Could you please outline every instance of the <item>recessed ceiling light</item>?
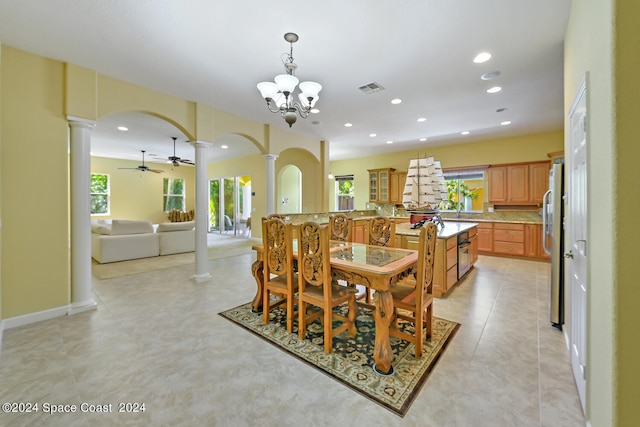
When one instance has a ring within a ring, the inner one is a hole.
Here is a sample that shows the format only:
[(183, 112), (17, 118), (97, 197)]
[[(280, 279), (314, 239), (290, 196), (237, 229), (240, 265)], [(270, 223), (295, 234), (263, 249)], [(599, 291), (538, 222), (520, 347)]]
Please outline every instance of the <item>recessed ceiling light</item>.
[(128, 131), (128, 128), (124, 126), (118, 126), (117, 129), (121, 131)]
[(461, 135), (468, 135), (471, 133), (468, 131), (463, 131), (462, 130)]
[(421, 138), (420, 137), (419, 141), (423, 142), (427, 141), (427, 138), (423, 138), (425, 137)]
[(311, 109), (310, 112), (314, 114), (318, 114), (320, 111), (319, 109), (315, 108)]
[(487, 93), (493, 94), (496, 93), (500, 92), (503, 89), (499, 86), (497, 86), (487, 89)]
[(375, 137), (378, 135), (376, 133), (373, 133), (369, 134), (369, 137)]
[(389, 140), (385, 142), (388, 144), (393, 144), (393, 141), (391, 140)]
[(474, 63), (483, 63), (487, 61), (491, 58), (491, 54), (487, 52), (482, 52), (478, 54), (477, 54), (475, 58), (473, 60)]
[(483, 74), (481, 77), (482, 80), (490, 80), (495, 78), (499, 76), (500, 75), (500, 71), (494, 71)]
[(421, 117), (416, 120), (419, 122), (425, 122), (427, 119), (425, 117)]
[(510, 125), (511, 123), (511, 121), (504, 121), (500, 123), (502, 126)]
[(345, 123), (344, 126), (347, 127), (351, 127), (353, 126), (352, 123)]
[(393, 99), (391, 101), (392, 104), (399, 104), (403, 101), (401, 99), (397, 98)]
[(226, 145), (222, 145), (221, 148), (224, 149), (228, 149), (228, 146)]

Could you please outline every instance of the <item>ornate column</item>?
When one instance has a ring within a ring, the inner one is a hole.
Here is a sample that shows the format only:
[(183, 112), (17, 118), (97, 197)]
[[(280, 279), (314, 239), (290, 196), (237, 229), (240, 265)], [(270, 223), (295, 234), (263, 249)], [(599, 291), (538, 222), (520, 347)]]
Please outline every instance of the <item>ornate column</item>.
[(275, 188), (275, 160), (279, 157), (274, 154), (266, 154), (262, 156), (266, 161), (266, 209), (265, 216), (275, 213), (275, 195), (276, 197)]
[(196, 238), (195, 259), (195, 274), (190, 278), (195, 282), (200, 283), (210, 280), (211, 276), (208, 270), (208, 248), (207, 241), (209, 208), (208, 179), (207, 149), (212, 145), (209, 143), (195, 140), (191, 142), (195, 149), (195, 225)]
[(91, 131), (95, 125), (94, 121), (73, 117), (67, 117), (70, 128), (70, 200), (71, 204), (70, 217), (70, 251), (71, 255), (70, 266), (71, 298), (68, 314), (73, 314), (97, 308), (97, 305), (92, 295), (91, 254), (90, 193), (90, 155)]

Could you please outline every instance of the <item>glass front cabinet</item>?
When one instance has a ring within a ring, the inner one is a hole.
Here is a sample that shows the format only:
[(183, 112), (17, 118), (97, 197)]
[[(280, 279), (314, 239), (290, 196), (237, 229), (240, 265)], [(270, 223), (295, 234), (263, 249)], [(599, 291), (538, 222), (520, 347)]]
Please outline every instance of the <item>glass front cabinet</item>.
[(368, 170), (369, 174), (369, 201), (379, 203), (388, 203), (390, 200), (390, 174), (396, 170), (392, 168), (382, 168), (380, 169), (374, 169)]

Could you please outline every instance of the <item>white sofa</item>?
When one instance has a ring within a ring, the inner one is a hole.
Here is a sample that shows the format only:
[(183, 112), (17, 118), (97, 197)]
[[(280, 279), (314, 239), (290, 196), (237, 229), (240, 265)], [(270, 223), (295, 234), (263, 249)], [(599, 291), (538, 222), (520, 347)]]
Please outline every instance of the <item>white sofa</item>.
[(106, 263), (195, 251), (195, 221), (175, 223), (163, 223), (155, 226), (149, 221), (117, 220), (92, 221), (92, 256), (98, 263)]

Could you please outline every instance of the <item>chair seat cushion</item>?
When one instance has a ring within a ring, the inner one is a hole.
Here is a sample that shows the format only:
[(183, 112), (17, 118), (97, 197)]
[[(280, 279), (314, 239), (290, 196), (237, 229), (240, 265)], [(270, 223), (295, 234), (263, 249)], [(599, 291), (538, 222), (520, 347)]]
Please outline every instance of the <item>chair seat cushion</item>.
[[(354, 295), (357, 293), (357, 289), (353, 287), (349, 287), (340, 285), (335, 285), (335, 283), (332, 287), (332, 295), (333, 299), (342, 299), (350, 295)], [(312, 296), (319, 299), (323, 298), (323, 288), (320, 286), (315, 286), (307, 285), (303, 294), (307, 295)]]
[[(268, 281), (268, 286), (282, 289), (286, 291), (287, 287), (287, 282), (286, 275), (282, 275), (284, 276), (277, 276)], [(293, 286), (294, 290), (298, 290), (298, 283), (297, 274), (294, 274), (293, 282)]]

